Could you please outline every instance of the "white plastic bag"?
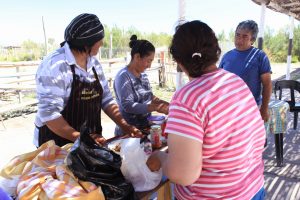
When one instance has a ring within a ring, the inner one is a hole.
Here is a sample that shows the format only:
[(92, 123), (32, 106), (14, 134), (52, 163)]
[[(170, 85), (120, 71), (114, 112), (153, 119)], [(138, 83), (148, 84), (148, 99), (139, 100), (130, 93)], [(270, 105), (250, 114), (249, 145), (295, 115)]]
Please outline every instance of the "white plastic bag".
[(120, 154), (122, 158), (122, 162), (121, 169), (123, 175), (124, 175), (125, 179), (131, 182), (136, 192), (146, 191), (150, 190), (154, 188), (161, 182), (162, 176), (162, 170), (155, 172), (151, 171), (146, 164), (147, 160), (150, 155), (144, 151), (143, 145), (140, 144), (140, 138), (130, 138), (124, 139), (121, 143), (121, 147)]
[(5, 178), (1, 176), (0, 177), (0, 188), (8, 194), (13, 197), (16, 197), (17, 195), (17, 189), (18, 183), (20, 179), (20, 175), (15, 175), (10, 178)]

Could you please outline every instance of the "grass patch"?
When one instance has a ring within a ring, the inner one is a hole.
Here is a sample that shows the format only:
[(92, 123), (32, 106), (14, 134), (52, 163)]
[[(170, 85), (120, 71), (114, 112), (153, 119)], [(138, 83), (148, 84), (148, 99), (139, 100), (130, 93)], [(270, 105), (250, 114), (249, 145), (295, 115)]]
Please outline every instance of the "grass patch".
[(157, 85), (156, 86), (152, 86), (152, 90), (153, 94), (159, 98), (168, 102), (170, 102), (174, 93), (175, 93), (175, 88), (171, 87), (164, 87), (162, 88)]

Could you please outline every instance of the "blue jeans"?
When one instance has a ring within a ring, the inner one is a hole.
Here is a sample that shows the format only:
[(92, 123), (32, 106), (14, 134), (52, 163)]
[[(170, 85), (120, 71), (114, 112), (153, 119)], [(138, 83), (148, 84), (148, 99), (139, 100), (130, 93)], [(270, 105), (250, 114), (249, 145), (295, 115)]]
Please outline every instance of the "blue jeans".
[(263, 200), (265, 196), (265, 191), (263, 186), (255, 195), (251, 200)]

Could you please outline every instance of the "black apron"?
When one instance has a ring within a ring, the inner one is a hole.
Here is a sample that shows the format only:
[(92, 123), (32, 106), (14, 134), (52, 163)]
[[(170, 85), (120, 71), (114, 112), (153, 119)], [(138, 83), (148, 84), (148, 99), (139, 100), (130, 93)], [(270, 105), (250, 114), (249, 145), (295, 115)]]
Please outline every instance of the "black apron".
[[(91, 133), (96, 133), (102, 135), (101, 116), (101, 104), (102, 100), (103, 90), (94, 67), (92, 69), (94, 73), (96, 80), (93, 82), (89, 82), (81, 81), (79, 76), (75, 74), (75, 65), (70, 65), (73, 75), (73, 79), (71, 91), (70, 96), (68, 102), (65, 107), (61, 113), (64, 118), (69, 124), (72, 127), (79, 132), (82, 124), (86, 122), (86, 126), (91, 129)], [(39, 128), (39, 146), (46, 142), (53, 139), (58, 146), (62, 146), (68, 143), (72, 143), (72, 141), (61, 137), (54, 133), (45, 125)]]

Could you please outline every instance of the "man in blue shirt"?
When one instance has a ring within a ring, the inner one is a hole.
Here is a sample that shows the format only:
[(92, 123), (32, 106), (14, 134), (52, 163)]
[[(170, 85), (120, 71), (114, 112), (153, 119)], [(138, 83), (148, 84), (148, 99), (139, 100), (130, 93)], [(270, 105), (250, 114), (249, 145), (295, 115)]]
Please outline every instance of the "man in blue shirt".
[(235, 34), (234, 42), (236, 48), (226, 53), (223, 57), (220, 63), (219, 67), (236, 74), (242, 78), (248, 86), (252, 93), (257, 103), (260, 108), (260, 112), (263, 120), (267, 122), (269, 118), (268, 109), (268, 103), (269, 103), (272, 91), (271, 72), (271, 68), (269, 60), (266, 54), (261, 50), (252, 46), (255, 41), (257, 37), (258, 31), (258, 27), (256, 22), (252, 20), (245, 20), (247, 21), (240, 22), (236, 29)]

